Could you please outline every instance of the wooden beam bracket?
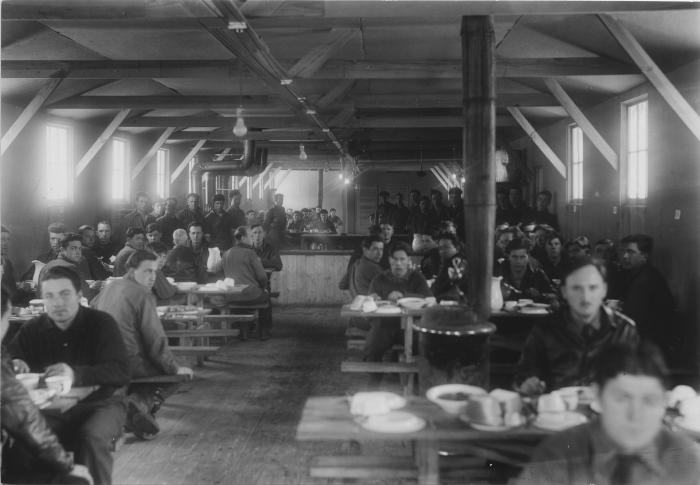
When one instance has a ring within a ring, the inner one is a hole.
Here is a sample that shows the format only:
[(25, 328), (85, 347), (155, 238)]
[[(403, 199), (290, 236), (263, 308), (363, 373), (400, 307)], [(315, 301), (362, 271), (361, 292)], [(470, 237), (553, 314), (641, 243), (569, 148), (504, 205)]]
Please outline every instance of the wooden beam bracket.
[(100, 151), (131, 111), (130, 109), (122, 109), (117, 114), (85, 154), (76, 165), (75, 170), (76, 176), (79, 176), (94, 158), (96, 154)]
[(565, 164), (560, 159), (524, 116), (518, 108), (508, 107), (507, 109), (516, 121), (532, 140), (562, 177), (566, 179), (567, 177)]

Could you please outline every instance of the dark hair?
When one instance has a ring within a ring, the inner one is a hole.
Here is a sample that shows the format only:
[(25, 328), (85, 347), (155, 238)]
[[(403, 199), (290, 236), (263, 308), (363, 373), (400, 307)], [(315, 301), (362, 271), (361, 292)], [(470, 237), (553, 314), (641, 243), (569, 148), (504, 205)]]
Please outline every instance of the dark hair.
[(548, 231), (545, 237), (545, 244), (546, 244), (555, 239), (558, 239), (562, 244), (563, 240), (563, 239), (561, 235), (554, 231)]
[(200, 200), (200, 196), (196, 193), (188, 193), (185, 198), (185, 202), (188, 198), (193, 197), (194, 197), (197, 202), (201, 201)]
[(239, 241), (248, 234), (248, 230), (247, 226), (240, 226), (235, 230), (234, 235), (234, 239), (238, 241)]
[(214, 202), (219, 201), (223, 203), (227, 202), (226, 201), (226, 199), (224, 195), (222, 194), (215, 194), (212, 198), (212, 206)]
[(608, 238), (603, 239), (599, 240), (594, 244), (594, 248), (597, 246), (605, 246), (604, 255), (605, 258), (608, 263), (612, 262), (616, 262), (618, 258), (617, 250), (614, 241)]
[(436, 233), (434, 239), (437, 240), (438, 233), (439, 234), (444, 232), (448, 232), (455, 233), (456, 235), (457, 229), (456, 225), (453, 221), (449, 220), (444, 220), (440, 222), (438, 231)]
[(143, 261), (157, 261), (157, 255), (152, 252), (144, 250), (137, 250), (129, 256), (124, 266), (128, 269), (137, 269)]
[(146, 226), (146, 233), (157, 231), (162, 233), (162, 230), (160, 224), (156, 223), (151, 223)]
[(81, 235), (86, 231), (90, 230), (95, 231), (95, 230), (92, 226), (88, 225), (81, 225), (78, 229), (78, 233), (82, 234)]
[(76, 233), (66, 233), (60, 243), (62, 248), (67, 248), (69, 243), (74, 241), (78, 241), (82, 243), (82, 237), (80, 234)]
[(255, 228), (258, 227), (263, 227), (262, 224), (258, 223), (255, 223), (248, 226), (248, 230), (251, 231)]
[(336, 211), (336, 209), (334, 208), (332, 208), (328, 210), (330, 211), (328, 212), (332, 211)]
[(604, 266), (597, 263), (588, 256), (582, 256), (573, 258), (565, 268), (565, 270), (562, 275), (562, 284), (566, 286), (566, 281), (569, 276), (580, 269), (589, 266), (593, 266), (600, 274), (603, 280), (603, 281), (607, 282), (607, 272)]
[(47, 231), (50, 233), (54, 233), (59, 234), (68, 232), (68, 229), (66, 225), (60, 222), (55, 222), (48, 225)]
[(42, 272), (40, 281), (39, 282), (39, 287), (41, 290), (41, 285), (44, 281), (62, 279), (69, 279), (76, 292), (81, 292), (81, 278), (77, 271), (72, 266), (52, 266)]
[(230, 192), (230, 198), (232, 198), (236, 196), (240, 196), (242, 195), (240, 191), (241, 190), (236, 189)]
[(159, 255), (164, 254), (168, 252), (168, 248), (164, 243), (160, 242), (155, 242), (151, 244), (150, 243), (149, 248), (154, 254)]
[(525, 242), (525, 240), (521, 238), (516, 238), (509, 242), (505, 249), (506, 255), (515, 250), (525, 249), (529, 255), (530, 249), (529, 244)]
[(7, 289), (5, 285), (1, 285), (1, 297), (0, 312), (0, 316), (5, 315), (9, 309), (11, 304), (10, 297), (10, 293), (8, 287)]
[(138, 200), (138, 198), (142, 197), (146, 197), (150, 202), (150, 197), (147, 193), (143, 191), (140, 191), (136, 193), (134, 197), (134, 200)]
[(441, 199), (442, 197), (442, 192), (440, 190), (436, 189), (431, 189), (430, 191), (430, 195), (439, 195)]
[(377, 235), (369, 235), (362, 240), (362, 247), (366, 249), (369, 249), (373, 243), (378, 242), (382, 243), (383, 245), (383, 240)]
[(598, 354), (593, 365), (593, 375), (594, 381), (602, 391), (607, 382), (620, 375), (647, 376), (659, 379), (665, 389), (668, 383), (669, 372), (662, 355), (657, 346), (647, 340), (637, 345), (632, 345), (628, 343), (616, 343), (605, 346)]
[(411, 250), (410, 246), (406, 243), (402, 241), (396, 241), (390, 246), (388, 254), (392, 257), (394, 257), (395, 252), (399, 251), (403, 251), (408, 255), (410, 254)]
[(319, 213), (320, 214), (328, 214), (328, 211), (326, 209), (322, 209)]
[(653, 249), (653, 238), (647, 235), (643, 234), (634, 234), (624, 237), (621, 241), (621, 245), (636, 243), (638, 248), (640, 252), (648, 256), (650, 255)]
[(543, 195), (547, 197), (549, 202), (551, 202), (552, 198), (552, 194), (551, 191), (547, 190), (543, 190), (537, 193), (538, 197), (539, 195)]
[(372, 224), (371, 226), (370, 224), (368, 231), (369, 235), (378, 235), (381, 233), (381, 229), (380, 225), (376, 224)]
[(110, 228), (112, 227), (111, 222), (110, 222), (106, 220), (102, 220), (98, 222), (97, 225), (98, 227), (101, 224), (110, 226)]
[(177, 206), (177, 198), (173, 197), (169, 197), (165, 199), (165, 201), (166, 203), (170, 201), (173, 201)]
[(461, 242), (455, 234), (451, 232), (444, 231), (436, 234), (434, 239), (436, 242), (440, 240), (447, 240), (451, 241), (455, 248), (459, 250), (461, 249)]
[(188, 224), (187, 228), (187, 232), (189, 233), (192, 227), (200, 227), (203, 231), (204, 226), (202, 222), (198, 221), (192, 221)]
[(143, 229), (139, 227), (129, 227), (126, 232), (126, 236), (129, 240), (130, 239), (139, 234), (141, 234), (145, 235), (145, 233)]
[(420, 190), (416, 189), (412, 189), (408, 192), (410, 193), (408, 194), (415, 193), (419, 195), (421, 194)]

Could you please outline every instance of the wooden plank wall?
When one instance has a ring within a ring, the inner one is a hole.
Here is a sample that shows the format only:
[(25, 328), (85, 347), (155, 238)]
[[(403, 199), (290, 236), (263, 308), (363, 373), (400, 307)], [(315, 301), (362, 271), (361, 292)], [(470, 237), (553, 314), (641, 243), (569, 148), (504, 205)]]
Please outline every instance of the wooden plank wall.
[(275, 301), (280, 304), (291, 305), (340, 305), (345, 303), (343, 292), (338, 288), (338, 284), (346, 270), (350, 255), (317, 254), (309, 255), (292, 255), (282, 254), (283, 270), (278, 273), (274, 273), (271, 285), (273, 291), (279, 291), (280, 297)]

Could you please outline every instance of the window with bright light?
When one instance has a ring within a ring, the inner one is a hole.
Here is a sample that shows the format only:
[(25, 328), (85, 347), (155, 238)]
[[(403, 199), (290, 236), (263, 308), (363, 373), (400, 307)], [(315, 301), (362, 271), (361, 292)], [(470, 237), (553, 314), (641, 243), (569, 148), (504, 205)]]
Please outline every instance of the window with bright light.
[(67, 202), (71, 197), (72, 164), (70, 162), (71, 139), (70, 141), (70, 128), (64, 126), (49, 124), (46, 129), (46, 192), (48, 200), (52, 202)]
[(192, 171), (197, 161), (197, 157), (192, 157), (189, 162), (188, 165), (188, 193), (190, 193), (199, 192), (194, 190), (192, 176)]
[(569, 147), (570, 175), (569, 200), (575, 202), (579, 202), (583, 200), (583, 133), (581, 128), (576, 125), (571, 125), (569, 129)]
[(167, 198), (169, 194), (169, 185), (168, 181), (169, 175), (169, 153), (167, 149), (158, 149), (156, 156), (156, 192), (160, 198)]
[(128, 144), (126, 140), (115, 138), (112, 141), (112, 168), (111, 172), (112, 180), (112, 199), (117, 200), (127, 200), (127, 194)]
[(624, 149), (626, 169), (626, 195), (628, 200), (635, 201), (643, 201), (647, 199), (648, 185), (648, 104), (647, 99), (624, 105), (625, 129), (625, 144)]

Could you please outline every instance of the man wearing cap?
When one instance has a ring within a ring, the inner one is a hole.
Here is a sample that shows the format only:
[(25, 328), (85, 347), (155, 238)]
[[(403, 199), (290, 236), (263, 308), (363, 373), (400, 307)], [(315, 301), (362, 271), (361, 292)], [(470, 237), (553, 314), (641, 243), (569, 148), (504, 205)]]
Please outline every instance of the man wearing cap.
[(451, 187), (448, 192), (448, 201), (447, 212), (449, 219), (457, 226), (457, 234), (460, 239), (464, 240), (466, 235), (465, 230), (464, 211), (462, 195), (462, 190), (458, 187)]
[(549, 212), (548, 208), (552, 200), (552, 193), (548, 190), (542, 190), (537, 194), (536, 203), (536, 209), (534, 212), (534, 223), (541, 225), (547, 225), (552, 227), (556, 231), (560, 230), (557, 216)]
[(378, 224), (385, 223), (391, 224), (393, 227), (394, 223), (395, 211), (395, 206), (389, 202), (390, 195), (388, 191), (384, 190), (379, 192), (379, 197), (380, 201), (377, 207), (377, 218), (375, 222)]
[(277, 249), (281, 249), (285, 242), (285, 238), (287, 222), (285, 208), (283, 207), (284, 199), (284, 195), (280, 193), (276, 193), (274, 196), (274, 205), (266, 214), (263, 225), (265, 229), (268, 238), (268, 242)]

